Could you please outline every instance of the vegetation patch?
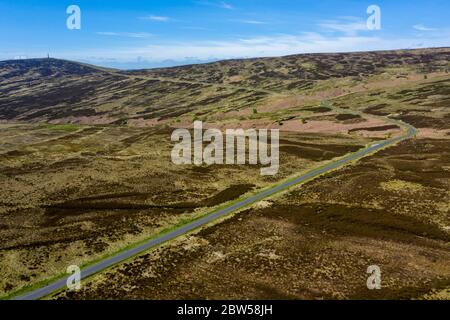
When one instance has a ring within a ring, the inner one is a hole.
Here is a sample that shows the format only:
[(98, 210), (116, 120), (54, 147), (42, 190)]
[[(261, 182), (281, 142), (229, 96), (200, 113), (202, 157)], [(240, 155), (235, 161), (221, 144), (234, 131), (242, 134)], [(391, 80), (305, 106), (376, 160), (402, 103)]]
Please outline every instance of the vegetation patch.
[(415, 192), (420, 191), (423, 187), (421, 184), (409, 182), (408, 181), (396, 180), (390, 180), (392, 181), (383, 182), (379, 185), (385, 190), (390, 191), (400, 191)]

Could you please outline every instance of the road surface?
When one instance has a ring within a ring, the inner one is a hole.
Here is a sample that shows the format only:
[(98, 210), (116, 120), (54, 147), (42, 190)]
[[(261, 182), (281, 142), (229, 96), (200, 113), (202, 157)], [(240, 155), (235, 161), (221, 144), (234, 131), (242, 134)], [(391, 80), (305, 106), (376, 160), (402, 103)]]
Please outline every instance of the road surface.
[[(225, 208), (215, 211), (210, 214), (142, 244), (101, 261), (86, 268), (81, 271), (81, 278), (84, 279), (146, 251), (195, 230), (231, 213), (276, 194), (281, 191), (302, 183), (354, 161), (379, 150), (387, 146), (392, 145), (400, 141), (414, 137), (416, 133), (416, 129), (401, 122), (401, 126), (406, 129), (406, 133), (400, 137), (395, 138), (379, 142), (357, 152), (348, 155), (340, 159), (322, 167), (315, 169), (296, 178), (260, 192), (259, 193)], [(66, 287), (68, 276), (54, 282), (46, 286), (13, 298), (15, 300), (35, 300), (43, 298), (53, 293)]]

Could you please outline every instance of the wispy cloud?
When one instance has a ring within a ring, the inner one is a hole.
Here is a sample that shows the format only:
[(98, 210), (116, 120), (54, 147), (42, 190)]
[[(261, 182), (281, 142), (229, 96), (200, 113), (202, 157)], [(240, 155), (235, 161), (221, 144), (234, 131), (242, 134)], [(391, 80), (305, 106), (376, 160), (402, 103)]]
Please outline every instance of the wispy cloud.
[(431, 28), (426, 26), (422, 24), (418, 24), (413, 26), (414, 29), (420, 31), (433, 31), (437, 30), (435, 28)]
[(232, 10), (235, 8), (230, 4), (225, 2), (221, 2), (220, 5), (220, 7), (224, 9)]
[(265, 24), (267, 23), (262, 21), (256, 20), (251, 20), (242, 19), (238, 20), (231, 20), (233, 21), (246, 24), (261, 25)]
[[(407, 36), (384, 35), (376, 32), (368, 32), (364, 19), (353, 17), (339, 17), (334, 20), (320, 21), (316, 23), (319, 31), (293, 34), (262, 34), (258, 36), (241, 38), (237, 37), (226, 40), (207, 39), (194, 41), (152, 41), (152, 44), (144, 45), (131, 45), (106, 49), (100, 48), (81, 53), (61, 52), (59, 56), (75, 60), (85, 59), (88, 55), (92, 63), (97, 62), (95, 58), (102, 59), (116, 59), (120, 62), (136, 61), (136, 57), (140, 57), (144, 60), (157, 64), (169, 60), (181, 64), (191, 61), (209, 61), (222, 59), (273, 56), (280, 56), (292, 54), (330, 52), (340, 52), (403, 49), (423, 47), (445, 47), (449, 45), (450, 33), (450, 28), (442, 28), (436, 29), (421, 25), (415, 25), (414, 29), (427, 32), (417, 32)], [(98, 34), (113, 36), (125, 36), (137, 38), (144, 38), (152, 35), (145, 33), (128, 33), (104, 32)], [(256, 20), (239, 20), (243, 23), (258, 24), (264, 21)], [(195, 26), (184, 26), (185, 29), (203, 29)]]
[(155, 21), (160, 22), (167, 22), (172, 19), (169, 18), (171, 17), (163, 16), (154, 15), (150, 15), (148, 16), (142, 17), (139, 19)]
[(195, 1), (196, 4), (206, 6), (211, 6), (220, 8), (228, 10), (234, 10), (235, 8), (234, 6), (227, 2), (222, 1), (220, 2), (215, 1), (199, 0), (200, 1)]
[(153, 36), (152, 34), (143, 32), (134, 33), (124, 32), (96, 32), (96, 34), (104, 36), (126, 37), (131, 38), (148, 38)]
[(367, 31), (367, 24), (364, 20), (354, 17), (346, 17), (341, 20), (326, 20), (319, 23), (318, 26), (324, 30), (324, 31), (339, 32), (349, 35), (355, 35), (361, 31)]
[[(285, 34), (238, 39), (227, 41), (213, 41), (179, 42), (155, 44), (145, 46), (117, 48), (113, 50), (102, 50), (87, 52), (91, 57), (115, 58), (119, 61), (133, 61), (139, 56), (146, 60), (155, 62), (169, 59), (183, 63), (189, 56), (199, 60), (205, 60), (269, 56), (278, 56), (303, 53), (338, 52), (402, 49), (418, 47), (441, 47), (448, 46), (450, 31), (442, 32), (438, 35), (397, 38), (384, 38), (373, 34), (353, 36), (349, 35), (334, 36), (315, 32), (303, 33), (295, 35)], [(67, 57), (69, 58), (80, 59), (80, 57)]]
[(182, 27), (181, 28), (181, 29), (190, 30), (201, 30), (205, 31), (206, 30), (210, 30), (204, 27), (192, 26), (184, 26)]

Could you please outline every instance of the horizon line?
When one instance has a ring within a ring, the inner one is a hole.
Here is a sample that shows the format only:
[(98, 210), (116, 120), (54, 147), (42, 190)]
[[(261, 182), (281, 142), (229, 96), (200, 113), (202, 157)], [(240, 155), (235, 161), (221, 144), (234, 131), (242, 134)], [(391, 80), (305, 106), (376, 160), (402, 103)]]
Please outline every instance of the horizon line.
[[(43, 57), (21, 58), (0, 60), (1, 63), (16, 61), (39, 60), (51, 60), (49, 59), (64, 61), (86, 65), (99, 68), (109, 69), (123, 71), (143, 70), (166, 69), (192, 66), (199, 65), (205, 65), (223, 62), (243, 60), (264, 59), (271, 59), (291, 57), (296, 56), (319, 55), (345, 54), (362, 53), (376, 53), (400, 51), (412, 51), (427, 50), (450, 49), (450, 46), (439, 46), (435, 47), (427, 47), (403, 48), (391, 49), (369, 50), (341, 51), (319, 52), (296, 53), (292, 54), (275, 56), (260, 56), (236, 58), (214, 59), (214, 58), (202, 60), (205, 62), (178, 64), (180, 65), (167, 66), (144, 68), (118, 68), (92, 63), (87, 60), (75, 60), (63, 58), (53, 57), (49, 54)], [(116, 62), (120, 64), (134, 63), (136, 61), (130, 60), (128, 61)], [(163, 61), (153, 62), (156, 63), (162, 63), (165, 61), (177, 61), (175, 60), (168, 59)], [(149, 60), (142, 60), (148, 62), (152, 62)], [(195, 60), (195, 57), (191, 58)]]

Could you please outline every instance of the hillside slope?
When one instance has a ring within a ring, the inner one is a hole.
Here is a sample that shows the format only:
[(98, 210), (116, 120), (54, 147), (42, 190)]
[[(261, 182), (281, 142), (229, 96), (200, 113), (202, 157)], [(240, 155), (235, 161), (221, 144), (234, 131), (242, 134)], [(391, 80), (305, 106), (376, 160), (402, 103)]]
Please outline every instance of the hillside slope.
[(327, 54), (310, 54), (281, 57), (222, 61), (214, 63), (161, 69), (130, 71), (117, 71), (56, 59), (40, 59), (5, 61), (0, 62), (0, 121), (26, 121), (30, 122), (122, 124), (134, 119), (153, 122), (180, 121), (179, 117), (192, 118), (220, 113), (239, 112), (266, 105), (281, 95), (310, 95), (324, 89), (341, 89), (336, 95), (344, 93), (342, 88), (348, 87), (348, 92), (357, 85), (386, 74), (392, 78), (406, 78), (410, 75), (437, 73), (449, 73), (450, 48), (378, 52)]

